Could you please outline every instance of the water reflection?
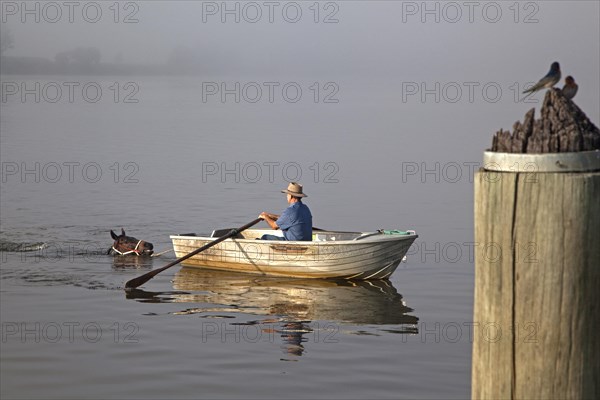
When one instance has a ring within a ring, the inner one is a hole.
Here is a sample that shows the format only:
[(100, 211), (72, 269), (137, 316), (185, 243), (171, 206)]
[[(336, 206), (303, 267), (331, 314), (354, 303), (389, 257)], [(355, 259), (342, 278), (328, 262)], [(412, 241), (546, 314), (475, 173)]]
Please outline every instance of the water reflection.
[[(183, 268), (174, 275), (172, 292), (150, 292), (138, 289), (126, 292), (127, 298), (143, 302), (194, 303), (194, 307), (172, 312), (177, 315), (196, 314), (203, 318), (231, 318), (231, 313), (262, 316), (257, 320), (229, 323), (234, 326), (251, 327), (258, 332), (280, 338), (283, 352), (287, 355), (281, 360), (291, 360), (303, 354), (305, 342), (316, 335), (324, 339), (340, 329), (339, 324), (358, 325), (377, 325), (377, 328), (360, 328), (400, 334), (417, 334), (418, 317), (408, 314), (413, 311), (404, 301), (391, 282), (386, 280), (370, 281), (343, 281), (278, 278), (187, 268)], [(352, 333), (361, 334), (364, 330)]]
[(117, 255), (113, 257), (113, 268), (132, 268), (147, 269), (151, 269), (153, 265), (153, 258), (151, 257), (132, 255)]

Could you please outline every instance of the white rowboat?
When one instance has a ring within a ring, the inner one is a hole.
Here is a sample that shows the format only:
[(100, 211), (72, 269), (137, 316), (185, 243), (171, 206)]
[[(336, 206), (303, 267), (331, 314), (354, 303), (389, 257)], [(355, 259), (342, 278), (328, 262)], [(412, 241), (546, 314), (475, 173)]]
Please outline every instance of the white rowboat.
[[(274, 276), (281, 276), (301, 278), (327, 278), (364, 280), (369, 279), (386, 279), (393, 273), (418, 235), (413, 231), (404, 232), (396, 231), (354, 232), (314, 231), (313, 241), (292, 241), (256, 240), (265, 234), (281, 235), (280, 231), (264, 229), (247, 229), (233, 238), (228, 239), (189, 258), (181, 263), (187, 266)], [(211, 242), (231, 230), (214, 231), (211, 237), (189, 235), (170, 235), (177, 258), (182, 257)]]

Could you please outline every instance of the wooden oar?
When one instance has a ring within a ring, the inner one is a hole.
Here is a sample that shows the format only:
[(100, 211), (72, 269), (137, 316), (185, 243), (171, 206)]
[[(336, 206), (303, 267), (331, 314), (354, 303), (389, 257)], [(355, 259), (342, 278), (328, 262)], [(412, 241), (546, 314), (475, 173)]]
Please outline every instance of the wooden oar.
[(158, 274), (167, 269), (221, 242), (229, 238), (234, 236), (243, 231), (262, 221), (262, 218), (258, 218), (253, 221), (237, 229), (233, 229), (227, 234), (205, 245), (159, 269), (153, 270), (139, 277), (127, 281), (125, 285), (126, 289), (130, 289), (137, 288), (151, 279)]

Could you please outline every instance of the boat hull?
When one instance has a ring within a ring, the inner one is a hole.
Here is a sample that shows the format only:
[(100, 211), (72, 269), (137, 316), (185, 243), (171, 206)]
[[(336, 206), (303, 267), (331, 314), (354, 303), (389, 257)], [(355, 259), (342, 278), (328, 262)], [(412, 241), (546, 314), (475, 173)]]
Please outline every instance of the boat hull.
[[(417, 238), (417, 234), (399, 235), (374, 234), (362, 240), (317, 241), (307, 242), (277, 241), (269, 241), (250, 239), (228, 239), (186, 260), (182, 264), (191, 267), (208, 268), (226, 271), (233, 271), (264, 275), (306, 278), (367, 279), (384, 279), (389, 277), (395, 270), (413, 242)], [(191, 236), (171, 236), (176, 257), (181, 257), (215, 240), (215, 238)]]

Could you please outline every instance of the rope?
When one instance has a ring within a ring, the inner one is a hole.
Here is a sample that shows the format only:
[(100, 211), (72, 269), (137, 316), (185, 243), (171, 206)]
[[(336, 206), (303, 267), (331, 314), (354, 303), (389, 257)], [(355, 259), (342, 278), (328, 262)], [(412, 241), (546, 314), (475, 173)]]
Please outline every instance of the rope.
[(173, 251), (173, 249), (169, 249), (159, 253), (155, 253), (150, 256), (152, 257), (157, 257), (163, 254)]

